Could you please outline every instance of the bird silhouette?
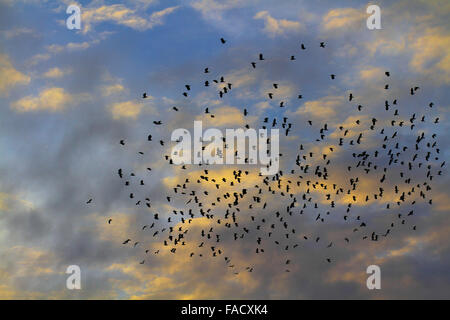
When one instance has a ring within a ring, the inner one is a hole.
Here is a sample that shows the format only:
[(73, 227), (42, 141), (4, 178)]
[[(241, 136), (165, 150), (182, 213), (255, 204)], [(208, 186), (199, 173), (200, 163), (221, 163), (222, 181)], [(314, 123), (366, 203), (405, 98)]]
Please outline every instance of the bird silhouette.
[[(176, 166), (170, 154), (159, 155), (171, 142), (163, 138), (168, 126), (185, 112), (162, 114), (162, 120), (153, 120), (154, 127), (146, 140), (152, 142), (152, 133), (160, 145), (136, 143), (127, 135), (127, 147), (120, 150), (136, 162), (127, 166), (121, 161), (114, 171), (114, 179), (126, 193), (116, 192), (118, 201), (127, 201), (145, 217), (134, 234), (128, 230), (126, 235), (133, 239), (134, 245), (121, 248), (140, 254), (152, 252), (156, 255), (168, 253), (172, 256), (189, 255), (188, 263), (210, 260), (221, 261), (227, 270), (237, 276), (258, 270), (256, 265), (232, 259), (233, 249), (228, 248), (230, 241), (249, 249), (249, 254), (263, 257), (270, 249), (279, 251), (270, 262), (293, 266), (300, 261), (291, 254), (305, 246), (319, 251), (327, 249), (326, 258), (320, 255), (320, 263), (338, 262), (339, 257), (334, 254), (339, 246), (351, 247), (362, 241), (376, 245), (387, 240), (405, 225), (411, 232), (417, 230), (418, 220), (413, 206), (432, 205), (432, 182), (444, 174), (443, 149), (439, 146), (435, 129), (441, 123), (433, 102), (424, 107), (420, 87), (401, 84), (389, 71), (385, 71), (388, 82), (375, 82), (372, 87), (377, 88), (379, 104), (369, 102), (362, 91), (348, 87), (350, 83), (340, 83), (336, 70), (327, 70), (317, 77), (337, 79), (333, 91), (338, 92), (343, 106), (336, 111), (339, 121), (328, 122), (312, 114), (296, 112), (294, 108), (305, 108), (311, 105), (307, 103), (295, 106), (295, 98), (314, 97), (307, 85), (301, 88), (285, 88), (285, 79), (273, 72), (274, 64), (285, 64), (287, 69), (301, 67), (304, 58), (318, 50), (322, 53), (332, 52), (333, 43), (318, 42), (321, 49), (313, 48), (303, 52), (265, 59), (262, 53), (258, 53), (258, 63), (247, 60), (244, 72), (252, 73), (261, 84), (260, 99), (278, 103), (280, 108), (255, 110), (246, 100), (237, 107), (241, 112), (233, 122), (248, 130), (251, 125), (280, 129), (292, 144), (299, 135), (302, 141), (280, 152), (277, 159), (284, 164), (274, 175), (264, 175), (245, 166), (252, 163), (249, 154), (243, 154), (224, 136), (218, 142), (224, 148), (212, 150), (217, 157), (223, 159), (225, 154), (232, 154), (242, 162), (226, 172), (218, 170), (202, 156), (200, 163), (183, 163), (176, 167), (177, 177), (159, 182), (158, 177)], [(232, 97), (246, 96), (245, 87), (222, 70), (227, 58), (223, 58), (221, 68), (212, 65), (197, 71), (198, 78), (185, 79), (182, 95), (190, 99), (181, 98), (171, 109), (176, 112), (188, 110), (194, 115), (220, 122), (227, 118), (214, 109)], [(368, 217), (364, 206), (376, 205), (390, 214), (383, 216), (386, 228), (381, 229), (372, 216)], [(326, 233), (320, 226), (338, 220), (345, 228), (345, 234)], [(201, 107), (205, 101), (196, 96), (198, 87), (202, 91), (199, 96), (213, 97), (221, 103)], [(189, 105), (192, 101), (203, 110), (203, 114), (195, 115)], [(143, 248), (149, 239), (155, 245), (160, 243), (160, 249)], [(267, 146), (267, 156), (272, 138), (266, 137), (258, 142)], [(344, 110), (354, 111), (349, 119), (343, 118)], [(414, 103), (422, 105), (422, 109), (410, 108)], [(140, 256), (135, 260), (143, 265), (146, 261)], [(155, 167), (149, 162), (149, 158), (156, 158)], [(413, 102), (405, 101), (399, 91)], [(260, 72), (267, 73), (267, 79), (261, 77)], [(288, 273), (295, 269), (279, 269)], [(299, 49), (307, 50), (302, 42)], [(120, 145), (125, 146), (125, 140), (120, 140)], [(202, 146), (202, 152), (207, 151), (207, 146)], [(285, 95), (285, 89), (294, 94)], [(220, 37), (222, 45), (227, 42)], [(294, 65), (288, 61), (297, 60)]]

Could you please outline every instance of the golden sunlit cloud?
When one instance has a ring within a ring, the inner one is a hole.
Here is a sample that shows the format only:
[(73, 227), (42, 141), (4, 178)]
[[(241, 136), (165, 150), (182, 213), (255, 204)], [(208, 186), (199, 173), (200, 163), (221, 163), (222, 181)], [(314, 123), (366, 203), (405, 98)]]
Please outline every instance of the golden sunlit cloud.
[(64, 90), (63, 88), (54, 87), (46, 89), (40, 92), (38, 96), (27, 96), (11, 104), (12, 109), (18, 112), (29, 112), (45, 110), (46, 111), (55, 112), (64, 110), (68, 104), (74, 103), (74, 96)]
[(311, 116), (314, 119), (333, 119), (338, 112), (339, 108), (343, 106), (344, 102), (344, 98), (341, 96), (327, 96), (316, 100), (310, 101), (306, 101), (303, 105), (298, 108), (295, 114)]
[(110, 106), (110, 110), (114, 119), (128, 118), (135, 119), (139, 116), (143, 107), (143, 104), (130, 100), (132, 101), (128, 101), (117, 103), (115, 103)]
[(340, 8), (338, 9), (333, 9), (328, 12), (323, 18), (322, 23), (323, 28), (328, 31), (328, 30), (332, 30), (344, 28), (350, 28), (355, 26), (360, 23), (361, 25), (365, 22), (363, 20), (365, 16), (365, 11), (353, 8)]
[(0, 54), (0, 95), (8, 95), (10, 89), (17, 85), (25, 85), (30, 83), (31, 78), (24, 74), (14, 68), (8, 56), (4, 54)]
[(450, 83), (450, 32), (437, 28), (427, 28), (423, 35), (414, 38), (412, 48), (414, 53), (410, 63), (411, 68), (418, 73), (425, 73), (433, 76), (446, 83)]

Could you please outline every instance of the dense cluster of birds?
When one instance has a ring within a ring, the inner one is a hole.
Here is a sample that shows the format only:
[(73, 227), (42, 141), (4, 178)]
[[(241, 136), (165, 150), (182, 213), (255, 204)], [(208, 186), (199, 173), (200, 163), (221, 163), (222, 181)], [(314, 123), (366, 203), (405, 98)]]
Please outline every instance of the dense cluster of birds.
[[(369, 241), (380, 241), (401, 225), (407, 225), (413, 232), (417, 227), (413, 221), (418, 202), (432, 205), (431, 190), (433, 177), (441, 175), (445, 163), (440, 160), (440, 153), (434, 126), (439, 124), (439, 118), (428, 119), (427, 111), (434, 107), (433, 101), (423, 108), (423, 114), (408, 114), (408, 110), (400, 110), (398, 102), (395, 98), (392, 102), (385, 99), (383, 119), (372, 117), (357, 120), (347, 127), (340, 125), (333, 129), (326, 123), (315, 124), (311, 119), (304, 124), (318, 134), (309, 151), (305, 144), (299, 144), (295, 159), (284, 159), (283, 153), (278, 155), (290, 170), (280, 170), (272, 176), (265, 176), (254, 170), (232, 169), (229, 176), (220, 176), (205, 163), (182, 165), (181, 169), (197, 168), (201, 173), (193, 171), (182, 178), (165, 197), (169, 206), (178, 201), (184, 204), (183, 210), (160, 213), (153, 210), (151, 197), (136, 199), (136, 188), (145, 188), (145, 177), (137, 177), (133, 171), (122, 168), (117, 169), (118, 181), (129, 189), (128, 196), (133, 205), (146, 207), (151, 213), (148, 224), (142, 226), (140, 232), (146, 232), (162, 244), (157, 250), (152, 250), (133, 236), (123, 240), (123, 246), (141, 247), (143, 257), (139, 263), (143, 265), (150, 254), (158, 255), (162, 249), (174, 254), (187, 254), (191, 259), (212, 257), (224, 260), (225, 265), (236, 275), (242, 272), (252, 272), (256, 266), (249, 265), (239, 268), (225, 252), (225, 247), (234, 242), (245, 241), (247, 245), (253, 243), (254, 254), (264, 254), (269, 244), (286, 253), (285, 271), (290, 272), (291, 259), (289, 253), (307, 242), (315, 243), (321, 250), (325, 250), (325, 263), (333, 263), (334, 259), (330, 249), (337, 243), (350, 243), (356, 237)], [(309, 216), (317, 223), (324, 223), (337, 209), (341, 209), (342, 220), (349, 225), (349, 234), (341, 239), (324, 243), (319, 234), (300, 234), (294, 220), (299, 217)], [(372, 230), (369, 222), (360, 212), (358, 204), (381, 201), (385, 209), (395, 213), (391, 214), (392, 221), (382, 230)], [(345, 158), (345, 172), (338, 168), (339, 174), (348, 174), (350, 179), (331, 182), (333, 154), (342, 150), (351, 159)], [(215, 89), (220, 99), (236, 87), (220, 75), (215, 79), (204, 79), (203, 86)], [(262, 121), (262, 127), (281, 128), (287, 137), (294, 126), (284, 115), (281, 119), (265, 117)], [(346, 98), (356, 114), (364, 109), (356, 94), (346, 92)], [(249, 70), (262, 67), (268, 62), (262, 53), (258, 53), (256, 61), (250, 61)], [(200, 217), (208, 223), (192, 229), (198, 232), (189, 243), (190, 227)], [(281, 84), (273, 83), (271, 92), (267, 92), (268, 100), (276, 97)], [(360, 188), (366, 178), (376, 186), (369, 191)], [(390, 90), (390, 72), (386, 70), (384, 90)], [(193, 85), (186, 84), (181, 95), (188, 97)], [(419, 85), (409, 89), (410, 96), (420, 94)], [(214, 118), (214, 112), (206, 106), (205, 115)], [(164, 162), (174, 165), (169, 155), (163, 155)], [(154, 120), (154, 127), (164, 125), (161, 120)], [(118, 141), (123, 148), (127, 147), (126, 139)], [(326, 43), (320, 42), (317, 47), (326, 50)], [(203, 69), (205, 76), (210, 74), (210, 66)], [(286, 101), (279, 101), (279, 108), (286, 107)], [(418, 130), (421, 124), (428, 125), (427, 130)], [(147, 143), (152, 143), (152, 134), (147, 135)], [(250, 114), (246, 107), (243, 111), (244, 118)], [(308, 49), (302, 42), (299, 49), (303, 51)], [(337, 76), (330, 73), (329, 81), (335, 80)], [(364, 143), (369, 141), (371, 146), (364, 150)], [(324, 148), (312, 148), (323, 142)], [(172, 110), (177, 113), (181, 108), (173, 106)], [(220, 43), (224, 45), (228, 42), (221, 37)], [(113, 218), (109, 218), (106, 223), (114, 224)], [(297, 60), (292, 54), (287, 60)], [(224, 148), (229, 147), (223, 137)], [(143, 93), (142, 98), (147, 99), (147, 93)], [(160, 140), (159, 144), (163, 146), (165, 141)]]

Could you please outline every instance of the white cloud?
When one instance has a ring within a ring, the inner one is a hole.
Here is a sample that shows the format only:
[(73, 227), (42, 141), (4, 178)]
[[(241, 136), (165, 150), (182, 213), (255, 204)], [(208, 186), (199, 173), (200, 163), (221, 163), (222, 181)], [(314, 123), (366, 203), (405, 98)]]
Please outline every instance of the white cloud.
[(49, 78), (60, 78), (66, 75), (71, 73), (71, 71), (70, 69), (66, 69), (64, 70), (57, 67), (55, 67), (50, 69), (42, 75), (44, 76), (42, 77)]
[(3, 31), (2, 32), (6, 38), (10, 39), (11, 38), (18, 37), (24, 35), (28, 35), (37, 36), (36, 32), (34, 30), (27, 28), (17, 28), (9, 30)]
[(249, 1), (233, 0), (215, 1), (217, 0), (200, 0), (192, 2), (191, 6), (198, 11), (200, 11), (203, 17), (207, 19), (217, 20), (221, 18), (223, 12), (231, 9), (241, 7), (247, 5)]
[(108, 96), (119, 93), (124, 91), (126, 89), (120, 83), (116, 83), (116, 84), (107, 85), (102, 87), (102, 95), (107, 96)]
[(168, 7), (160, 11), (153, 12), (150, 16), (146, 16), (139, 12), (139, 10), (129, 8), (122, 4), (115, 4), (113, 5), (105, 5), (94, 8), (83, 8), (82, 13), (82, 18), (83, 32), (86, 33), (92, 30), (94, 25), (106, 22), (111, 22), (129, 27), (136, 30), (143, 31), (150, 29), (158, 25), (162, 25), (164, 22), (164, 18), (175, 11), (179, 6)]
[(267, 34), (272, 37), (279, 35), (284, 35), (289, 32), (294, 32), (302, 30), (302, 25), (297, 21), (288, 20), (284, 19), (276, 19), (270, 15), (268, 11), (259, 11), (254, 17), (254, 19), (259, 19), (264, 20), (264, 27), (263, 31)]

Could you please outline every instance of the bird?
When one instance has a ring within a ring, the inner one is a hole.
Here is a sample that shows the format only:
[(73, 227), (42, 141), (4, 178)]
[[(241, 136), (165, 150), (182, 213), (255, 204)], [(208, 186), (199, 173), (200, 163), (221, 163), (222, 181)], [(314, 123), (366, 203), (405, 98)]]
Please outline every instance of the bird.
[[(413, 210), (403, 208), (419, 205), (419, 201), (431, 206), (431, 182), (444, 174), (442, 152), (433, 129), (440, 124), (439, 115), (427, 115), (439, 111), (416, 107), (414, 101), (406, 108), (401, 108), (402, 96), (395, 96), (396, 90), (390, 90), (389, 98), (380, 97), (381, 110), (359, 104), (341, 109), (343, 121), (332, 126), (320, 117), (294, 119), (289, 111), (292, 97), (300, 99), (310, 96), (306, 86), (292, 95), (285, 97), (283, 80), (268, 72), (261, 81), (265, 89), (269, 85), (274, 88), (263, 92), (263, 96), (278, 102), (281, 109), (255, 110), (253, 106), (238, 106), (243, 113), (242, 127), (249, 130), (252, 123), (283, 130), (286, 136), (296, 137), (299, 132), (305, 133), (301, 143), (289, 147), (289, 153), (279, 152), (277, 159), (287, 165), (271, 176), (237, 166), (224, 173), (214, 167), (203, 157), (199, 163), (182, 163), (179, 168), (186, 174), (179, 174), (170, 187), (166, 189), (166, 182), (155, 194), (154, 189), (160, 170), (166, 171), (165, 165), (175, 165), (171, 155), (162, 154), (163, 163), (155, 168), (147, 162), (149, 157), (155, 157), (158, 162), (159, 153), (134, 142), (127, 136), (127, 148), (120, 149), (131, 157), (138, 157), (128, 169), (122, 161), (118, 170), (120, 188), (127, 188), (124, 201), (132, 201), (133, 209), (149, 210), (148, 224), (140, 224), (135, 234), (127, 234), (143, 242), (146, 235), (161, 243), (161, 253), (166, 252), (176, 255), (189, 255), (189, 261), (219, 259), (237, 276), (244, 270), (253, 273), (253, 266), (241, 266), (231, 261), (229, 253), (222, 261), (223, 253), (229, 249), (221, 245), (230, 239), (251, 248), (251, 253), (260, 255), (271, 249), (279, 250), (285, 265), (296, 264), (297, 260), (287, 255), (305, 245), (314, 246), (315, 250), (332, 250), (339, 245), (352, 246), (354, 237), (375, 241), (392, 237), (396, 228), (406, 224), (410, 232), (416, 231)], [(237, 100), (242, 89), (239, 83), (232, 84), (225, 73), (215, 75), (215, 79), (200, 79), (201, 88), (225, 100), (231, 96)], [(379, 234), (375, 233), (375, 218), (366, 221), (363, 214), (354, 215), (355, 211), (378, 201), (390, 213), (395, 210), (395, 214), (384, 216), (391, 227)], [(301, 230), (306, 225), (326, 223), (333, 217), (338, 217), (354, 236), (343, 234), (340, 242), (324, 238), (321, 227)], [(224, 136), (217, 142), (224, 147), (214, 150), (214, 154), (223, 159), (226, 150), (242, 160), (242, 165), (251, 164), (250, 154), (242, 153)], [(343, 89), (340, 94), (348, 95), (348, 101), (363, 100), (364, 96), (353, 89)], [(195, 102), (196, 96), (190, 94), (196, 86), (193, 79), (191, 84), (184, 84), (182, 95)], [(166, 127), (162, 126), (158, 132), (153, 132), (162, 147), (168, 144), (163, 137)], [(267, 156), (271, 151), (271, 136), (258, 141), (267, 147)], [(133, 251), (149, 253), (138, 241), (134, 241)], [(296, 59), (295, 55), (287, 55), (276, 62), (286, 64)], [(390, 83), (381, 83), (385, 89), (396, 88), (395, 78), (388, 78)], [(271, 58), (257, 67), (263, 71), (273, 63)], [(204, 113), (221, 120), (221, 115), (213, 113), (205, 106)], [(216, 69), (213, 65), (196, 72), (207, 74)], [(255, 71), (257, 62), (252, 61), (244, 72)], [(336, 179), (334, 173), (342, 170), (348, 177)], [(411, 95), (419, 94), (419, 84), (410, 88)], [(191, 245), (194, 249), (186, 252), (178, 248)], [(195, 224), (197, 218), (202, 218), (201, 231)], [(309, 216), (314, 217), (306, 224), (300, 222)], [(321, 48), (329, 47), (327, 42), (318, 42)], [(345, 121), (344, 113), (347, 109), (351, 117)], [(256, 61), (266, 60), (261, 52)], [(161, 120), (154, 120), (153, 125), (163, 125)], [(165, 212), (157, 213), (154, 208), (164, 208)], [(367, 181), (371, 181), (368, 190), (364, 190)], [(164, 118), (164, 123), (171, 124), (171, 119)], [(331, 80), (336, 80), (336, 74), (330, 74)], [(306, 50), (305, 44), (301, 43), (300, 50)], [(173, 106), (172, 110), (177, 112), (181, 108)], [(186, 237), (198, 231), (198, 236)], [(152, 135), (148, 134), (147, 141), (152, 141)], [(433, 103), (427, 101), (429, 108), (433, 108)], [(202, 146), (202, 151), (206, 152), (208, 146)], [(385, 76), (390, 77), (390, 71), (385, 71)], [(333, 263), (329, 256), (325, 261)], [(132, 242), (128, 238), (123, 244)], [(125, 145), (125, 138), (120, 144)]]
[(224, 44), (226, 43), (226, 40), (224, 38), (220, 38), (221, 43)]

